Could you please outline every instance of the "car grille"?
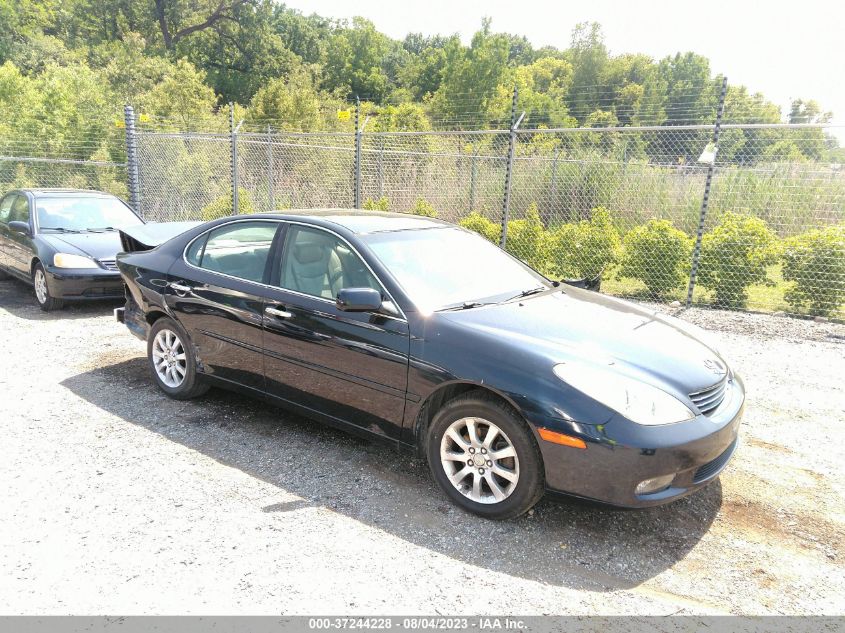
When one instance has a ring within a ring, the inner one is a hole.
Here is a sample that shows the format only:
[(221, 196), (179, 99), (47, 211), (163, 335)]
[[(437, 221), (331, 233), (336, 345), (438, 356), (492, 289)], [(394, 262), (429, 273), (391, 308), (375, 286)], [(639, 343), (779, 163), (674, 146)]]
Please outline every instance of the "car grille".
[(727, 449), (715, 459), (703, 465), (696, 470), (693, 479), (693, 483), (699, 483), (708, 479), (720, 471), (730, 459), (736, 447), (737, 441), (736, 438)]
[(98, 259), (98, 264), (103, 268), (110, 271), (119, 271), (115, 259)]
[(689, 397), (703, 415), (708, 415), (716, 410), (722, 403), (725, 397), (730, 384), (729, 374), (726, 374), (719, 382), (712, 386), (702, 390), (689, 394)]

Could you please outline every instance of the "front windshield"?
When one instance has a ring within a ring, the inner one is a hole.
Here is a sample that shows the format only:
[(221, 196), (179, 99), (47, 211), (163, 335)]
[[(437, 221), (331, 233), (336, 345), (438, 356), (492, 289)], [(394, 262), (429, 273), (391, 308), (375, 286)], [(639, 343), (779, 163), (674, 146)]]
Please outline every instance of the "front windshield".
[(40, 230), (91, 231), (112, 230), (143, 223), (121, 200), (112, 197), (57, 196), (36, 199), (36, 211)]
[(375, 233), (361, 237), (376, 256), (393, 275), (409, 296), (425, 312), (468, 304), (505, 299), (527, 290), (549, 284), (544, 278), (532, 271), (480, 236), (461, 229), (448, 227), (442, 228)]

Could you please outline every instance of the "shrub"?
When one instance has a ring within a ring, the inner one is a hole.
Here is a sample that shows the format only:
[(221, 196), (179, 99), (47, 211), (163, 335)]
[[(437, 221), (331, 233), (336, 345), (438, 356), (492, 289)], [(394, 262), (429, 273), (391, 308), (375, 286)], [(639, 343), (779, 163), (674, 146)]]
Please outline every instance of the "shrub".
[(645, 224), (634, 228), (623, 239), (624, 248), (620, 275), (641, 280), (653, 296), (661, 298), (670, 291), (682, 287), (686, 281), (692, 249), (692, 240), (684, 233), (676, 228), (667, 220), (652, 219)]
[(508, 222), (507, 236), (505, 248), (508, 252), (522, 260), (535, 269), (542, 272), (548, 268), (548, 237), (539, 215), (537, 204), (532, 202), (525, 212), (525, 218)]
[[(208, 221), (232, 215), (232, 197), (231, 192), (218, 198), (201, 209), (201, 216), (204, 221)], [(255, 211), (250, 193), (246, 189), (238, 188), (238, 214), (247, 214), (254, 213)]]
[(621, 245), (620, 235), (612, 223), (610, 213), (603, 207), (593, 209), (592, 219), (563, 225), (551, 234), (549, 240), (549, 249), (553, 267), (557, 274), (564, 277), (581, 277), (591, 279), (599, 277), (604, 269), (617, 261)]
[(845, 301), (845, 226), (836, 226), (818, 230), (812, 230), (800, 235), (790, 238), (785, 241), (782, 257), (784, 279), (794, 284), (785, 292), (786, 303), (797, 310), (807, 308), (811, 314), (828, 316), (835, 312)]
[(767, 282), (766, 267), (775, 262), (777, 257), (775, 250), (776, 238), (762, 219), (727, 212), (715, 228), (703, 236), (698, 278), (701, 285), (714, 291), (716, 305), (734, 308), (742, 307), (747, 303), (747, 286)]
[(423, 198), (418, 198), (415, 203), (414, 207), (412, 208), (411, 212), (416, 215), (435, 218), (438, 216), (437, 212), (431, 204)]
[(473, 212), (459, 222), (460, 226), (476, 232), (489, 241), (499, 246), (501, 235), (501, 228), (500, 224), (489, 219), (477, 212)]
[(389, 199), (386, 197), (381, 197), (378, 201), (374, 201), (371, 197), (366, 199), (363, 205), (363, 209), (366, 210), (389, 211)]

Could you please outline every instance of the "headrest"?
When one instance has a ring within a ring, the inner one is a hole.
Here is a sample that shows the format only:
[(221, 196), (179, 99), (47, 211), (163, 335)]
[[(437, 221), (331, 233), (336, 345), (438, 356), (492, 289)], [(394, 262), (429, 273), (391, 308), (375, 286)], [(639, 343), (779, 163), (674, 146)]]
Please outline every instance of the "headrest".
[(294, 256), (297, 262), (304, 265), (318, 262), (324, 258), (324, 250), (322, 246), (317, 244), (297, 244), (294, 248)]

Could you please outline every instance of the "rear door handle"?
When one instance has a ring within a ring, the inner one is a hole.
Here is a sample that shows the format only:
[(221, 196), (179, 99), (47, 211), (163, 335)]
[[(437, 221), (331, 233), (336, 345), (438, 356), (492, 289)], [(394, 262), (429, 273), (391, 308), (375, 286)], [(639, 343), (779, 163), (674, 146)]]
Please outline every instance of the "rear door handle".
[(265, 310), (265, 314), (280, 318), (290, 318), (294, 315), (292, 313), (287, 311), (271, 307), (267, 307)]
[(179, 293), (190, 293), (193, 289), (189, 286), (177, 283), (172, 282), (168, 285), (174, 290)]

